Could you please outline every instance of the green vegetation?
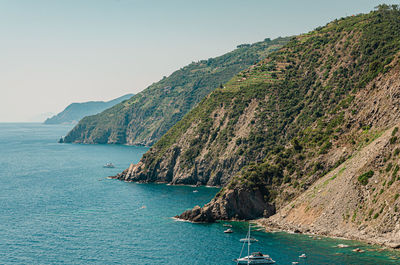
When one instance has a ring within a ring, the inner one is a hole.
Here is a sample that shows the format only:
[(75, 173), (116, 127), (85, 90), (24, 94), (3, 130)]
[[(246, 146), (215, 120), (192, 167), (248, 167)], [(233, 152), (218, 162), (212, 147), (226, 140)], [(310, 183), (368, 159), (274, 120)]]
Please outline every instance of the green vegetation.
[[(169, 77), (165, 77), (158, 82), (154, 83), (144, 90), (127, 101), (117, 105), (97, 115), (85, 117), (65, 138), (65, 142), (104, 143), (152, 145), (157, 140), (208, 94), (216, 88), (220, 87), (238, 73), (264, 58), (270, 53), (282, 47), (291, 38), (278, 38), (274, 40), (267, 40), (253, 44), (239, 45), (237, 49), (219, 57), (192, 63), (172, 73)], [(191, 157), (197, 153), (190, 153), (187, 158)]]
[(355, 222), (357, 217), (357, 209), (353, 212), (352, 221), (353, 222)]
[(393, 164), (391, 163), (389, 163), (386, 168), (385, 171), (388, 172), (392, 169)]
[(396, 135), (398, 131), (398, 127), (395, 127), (393, 131), (392, 132), (392, 137)]
[(371, 217), (373, 213), (374, 210), (372, 209), (371, 208), (368, 214), (370, 218)]
[[(400, 10), (382, 6), (377, 10), (369, 13), (336, 20), (307, 34), (294, 38), (283, 48), (271, 54), (253, 66), (241, 72), (211, 93), (170, 129), (142, 158), (143, 168), (139, 175), (151, 180), (161, 172), (172, 176), (186, 176), (185, 184), (195, 184), (199, 181), (216, 185), (226, 185), (218, 194), (220, 199), (228, 189), (242, 190), (259, 196), (268, 204), (282, 205), (308, 188), (320, 178), (339, 166), (342, 170), (320, 185), (327, 185), (345, 170), (344, 162), (360, 148), (370, 143), (384, 132), (382, 128), (376, 128), (374, 121), (358, 114), (362, 106), (359, 97), (372, 89), (378, 75), (388, 73), (394, 56), (400, 51)], [(371, 170), (357, 177), (360, 184), (366, 185), (375, 172)], [(394, 163), (386, 168), (388, 173), (393, 170), (392, 174), (397, 175), (398, 168)], [(374, 195), (374, 204), (380, 192), (378, 188)], [(345, 216), (348, 220), (351, 215), (349, 211)], [(379, 217), (379, 212), (372, 216)], [(392, 137), (396, 137), (397, 130)]]
[(398, 148), (397, 147), (394, 151), (393, 156), (397, 156), (400, 152), (400, 149)]
[(374, 174), (375, 173), (371, 170), (363, 174), (358, 177), (358, 181), (363, 185), (367, 185), (368, 183), (369, 178), (371, 178)]
[(396, 177), (398, 172), (400, 168), (399, 165), (396, 165), (393, 171), (392, 176), (394, 179)]

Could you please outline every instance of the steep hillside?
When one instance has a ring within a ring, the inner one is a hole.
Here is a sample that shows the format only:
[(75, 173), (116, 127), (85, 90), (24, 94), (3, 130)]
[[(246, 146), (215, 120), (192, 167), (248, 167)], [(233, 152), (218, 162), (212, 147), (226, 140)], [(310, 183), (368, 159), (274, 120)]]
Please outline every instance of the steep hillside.
[(73, 103), (67, 106), (63, 111), (52, 117), (45, 120), (44, 124), (71, 124), (78, 123), (83, 117), (96, 114), (101, 112), (119, 103), (132, 97), (135, 94), (128, 94), (107, 102), (101, 101), (94, 101), (79, 103)]
[[(384, 132), (400, 123), (400, 85), (399, 81), (400, 29), (400, 13), (397, 7), (380, 6), (377, 11), (333, 21), (325, 26), (291, 40), (283, 49), (270, 55), (264, 60), (237, 75), (222, 88), (217, 89), (165, 134), (143, 157), (137, 165), (133, 165), (115, 178), (124, 180), (148, 182), (152, 181), (176, 184), (195, 184), (224, 186), (211, 202), (201, 208), (197, 207), (182, 214), (180, 218), (196, 221), (213, 221), (217, 219), (251, 219), (271, 216), (297, 198), (323, 177), (329, 178), (342, 169), (343, 163), (358, 164), (352, 172), (356, 175), (373, 165), (374, 157), (367, 160), (355, 158), (357, 154), (368, 154), (368, 148), (377, 138), (388, 136)], [(392, 190), (400, 190), (396, 169), (390, 177), (390, 191), (381, 194), (394, 215), (378, 215), (374, 221), (384, 223), (385, 217), (396, 221), (398, 201), (394, 199)], [(363, 185), (368, 174), (358, 183), (352, 176), (347, 177), (361, 190), (369, 185)], [(348, 191), (352, 194), (356, 190), (349, 187)], [(309, 204), (314, 208), (318, 201)], [(382, 148), (378, 152), (386, 153)]]
[(131, 145), (151, 145), (157, 140), (201, 100), (213, 90), (230, 79), (236, 74), (263, 58), (269, 53), (278, 49), (288, 42), (289, 38), (279, 38), (274, 40), (267, 39), (251, 45), (247, 44), (239, 45), (237, 49), (222, 56), (193, 63), (181, 69), (153, 84), (126, 102), (119, 104), (97, 115), (86, 117), (65, 137), (65, 142), (126, 144)]
[[(283, 208), (276, 214), (268, 219), (260, 219), (259, 223), (270, 228), (277, 228), (287, 230), (304, 232), (358, 239), (381, 244), (400, 249), (400, 179), (398, 175), (400, 159), (399, 160), (400, 146), (397, 139), (399, 137), (398, 126), (389, 129), (369, 145), (354, 153), (352, 157), (320, 179), (305, 192)], [(400, 81), (398, 77), (396, 87), (400, 87)]]

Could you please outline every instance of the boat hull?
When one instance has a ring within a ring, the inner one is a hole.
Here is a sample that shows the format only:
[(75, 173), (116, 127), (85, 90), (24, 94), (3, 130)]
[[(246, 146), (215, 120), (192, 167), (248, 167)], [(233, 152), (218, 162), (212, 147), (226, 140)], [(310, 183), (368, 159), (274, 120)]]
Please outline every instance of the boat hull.
[(248, 261), (247, 259), (238, 259), (234, 261), (238, 264), (274, 264), (275, 262), (276, 261), (270, 260), (252, 260)]
[(268, 257), (257, 257), (257, 258), (250, 256), (250, 259), (247, 258), (249, 257), (245, 257), (233, 260), (239, 264), (274, 264), (275, 262), (275, 261)]

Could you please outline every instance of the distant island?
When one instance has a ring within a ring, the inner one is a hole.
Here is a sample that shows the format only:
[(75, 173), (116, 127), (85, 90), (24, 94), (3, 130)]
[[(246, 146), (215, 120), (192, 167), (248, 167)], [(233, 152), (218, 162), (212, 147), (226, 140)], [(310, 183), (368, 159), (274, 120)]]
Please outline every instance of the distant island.
[(97, 114), (103, 111), (132, 97), (135, 94), (128, 94), (109, 101), (92, 101), (80, 103), (73, 103), (67, 106), (63, 111), (52, 117), (45, 120), (44, 124), (52, 125), (57, 124), (74, 124), (79, 122), (83, 117)]

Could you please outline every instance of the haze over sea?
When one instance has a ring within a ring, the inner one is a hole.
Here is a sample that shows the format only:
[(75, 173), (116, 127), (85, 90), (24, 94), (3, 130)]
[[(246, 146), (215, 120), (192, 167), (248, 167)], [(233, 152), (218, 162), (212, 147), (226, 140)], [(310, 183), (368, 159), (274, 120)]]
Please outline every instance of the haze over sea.
[[(224, 234), (222, 224), (193, 224), (186, 222), (177, 222), (171, 217), (197, 204), (201, 205), (209, 201), (218, 190), (214, 188), (178, 186), (169, 186), (161, 184), (138, 184), (106, 179), (108, 175), (113, 175), (128, 167), (130, 163), (138, 161), (147, 148), (109, 145), (57, 144), (57, 140), (69, 130), (72, 126), (47, 126), (39, 124), (0, 123), (0, 264), (234, 264), (231, 259), (238, 258), (242, 245), (238, 240), (246, 235), (247, 223), (233, 223), (234, 234)], [(398, 254), (392, 251), (377, 251), (379, 247), (363, 244), (358, 242), (283, 233), (267, 233), (256, 231), (251, 234), (259, 240), (251, 249), (267, 253), (279, 264), (289, 264), (293, 261), (299, 261), (298, 256), (304, 252), (308, 257), (299, 264), (398, 264)], [(113, 162), (117, 167), (112, 169), (103, 168), (106, 162)], [(335, 247), (339, 243), (348, 244), (353, 247), (341, 249)], [(363, 249), (366, 253), (355, 253), (351, 251), (356, 247)]]

